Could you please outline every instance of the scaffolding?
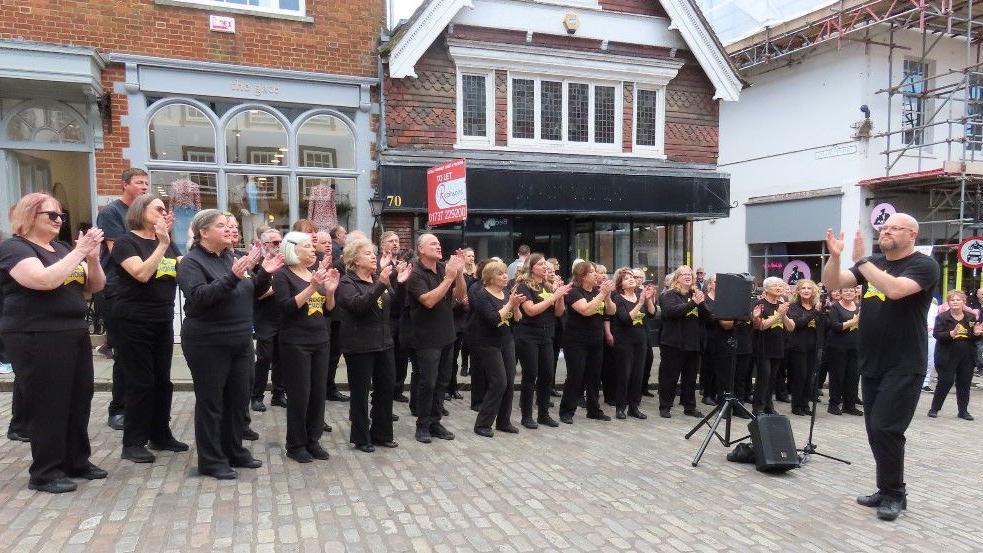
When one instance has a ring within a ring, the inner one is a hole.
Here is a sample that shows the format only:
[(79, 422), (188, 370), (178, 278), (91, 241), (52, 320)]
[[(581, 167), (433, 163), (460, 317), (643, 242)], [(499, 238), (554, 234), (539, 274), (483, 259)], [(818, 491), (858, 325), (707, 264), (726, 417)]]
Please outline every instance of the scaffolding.
[[(924, 235), (935, 237), (931, 244), (948, 265), (952, 247), (970, 235), (983, 234), (983, 94), (983, 62), (980, 55), (983, 38), (983, 0), (842, 0), (824, 9), (764, 31), (729, 48), (732, 61), (745, 74), (752, 71), (758, 74), (801, 62), (805, 58), (825, 49), (858, 43), (887, 49), (888, 85), (875, 93), (887, 99), (887, 129), (862, 137), (883, 140), (884, 175), (859, 182), (869, 190), (868, 202), (906, 193), (927, 198), (929, 216), (919, 221), (932, 230)], [(964, 51), (958, 67), (931, 72), (927, 63), (940, 43), (951, 45), (954, 40)], [(961, 285), (962, 266), (955, 263), (955, 285)], [(920, 45), (911, 47), (913, 35)], [(900, 103), (901, 113), (895, 111)]]

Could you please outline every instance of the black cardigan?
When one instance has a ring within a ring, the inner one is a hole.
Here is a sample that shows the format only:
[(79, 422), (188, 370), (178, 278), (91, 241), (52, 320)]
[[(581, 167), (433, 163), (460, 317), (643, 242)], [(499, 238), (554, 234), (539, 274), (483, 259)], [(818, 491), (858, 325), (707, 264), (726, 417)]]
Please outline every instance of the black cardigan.
[(348, 272), (341, 279), (335, 295), (336, 307), (336, 319), (341, 321), (339, 341), (340, 350), (345, 353), (367, 353), (386, 350), (393, 347), (390, 312), (394, 299), (394, 290), (380, 281), (376, 276), (371, 284), (363, 280), (352, 272)]

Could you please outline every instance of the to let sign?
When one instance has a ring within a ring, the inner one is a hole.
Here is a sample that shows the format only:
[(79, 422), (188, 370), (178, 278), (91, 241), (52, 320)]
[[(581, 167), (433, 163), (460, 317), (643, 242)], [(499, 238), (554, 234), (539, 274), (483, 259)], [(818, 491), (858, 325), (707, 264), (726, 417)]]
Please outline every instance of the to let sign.
[(428, 169), (427, 174), (428, 209), (428, 226), (435, 226), (466, 221), (467, 215), (466, 164), (464, 159), (457, 159)]

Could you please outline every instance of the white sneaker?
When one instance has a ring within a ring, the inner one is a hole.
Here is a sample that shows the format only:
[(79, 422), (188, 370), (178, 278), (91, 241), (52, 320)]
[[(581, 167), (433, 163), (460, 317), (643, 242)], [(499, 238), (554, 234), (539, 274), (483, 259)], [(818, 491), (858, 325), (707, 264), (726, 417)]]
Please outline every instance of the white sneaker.
[(8, 363), (0, 363), (0, 374), (9, 374), (13, 372), (13, 368), (12, 364)]

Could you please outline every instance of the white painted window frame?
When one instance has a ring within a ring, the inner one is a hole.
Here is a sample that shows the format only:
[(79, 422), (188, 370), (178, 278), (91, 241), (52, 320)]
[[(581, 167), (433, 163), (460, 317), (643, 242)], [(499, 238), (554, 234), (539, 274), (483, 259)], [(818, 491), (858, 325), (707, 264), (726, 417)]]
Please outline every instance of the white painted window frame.
[[(623, 88), (624, 84), (618, 81), (602, 80), (513, 71), (509, 71), (507, 79), (507, 143), (510, 148), (533, 151), (575, 153), (605, 153), (623, 154)], [(513, 116), (512, 85), (514, 79), (534, 80), (534, 139), (513, 137)], [(562, 87), (562, 135), (561, 140), (542, 140), (541, 85), (543, 80), (561, 83)], [(568, 137), (568, 117), (569, 109), (568, 92), (569, 84), (589, 84), (588, 127), (588, 141), (583, 142), (570, 141)], [(597, 86), (614, 87), (614, 143), (595, 142), (595, 90)]]
[(236, 11), (246, 11), (255, 12), (258, 14), (270, 14), (294, 16), (305, 17), (307, 0), (298, 0), (298, 10), (289, 10), (241, 4), (218, 0), (182, 0), (183, 2), (202, 5), (203, 6), (212, 7), (218, 10), (232, 9)]
[[(459, 148), (478, 147), (485, 148), (494, 146), (496, 133), (495, 122), (495, 69), (458, 66), (456, 72), (456, 86), (455, 90), (456, 102), (456, 132), (457, 140), (455, 146)], [(463, 92), (462, 75), (484, 76), (485, 83), (486, 136), (465, 136), (463, 130)]]
[[(666, 120), (666, 87), (642, 83), (634, 83), (633, 91), (632, 116), (632, 153), (639, 157), (666, 159), (665, 148)], [(639, 117), (638, 106), (638, 95), (640, 89), (657, 93), (656, 110), (656, 145), (638, 145), (637, 134)]]

